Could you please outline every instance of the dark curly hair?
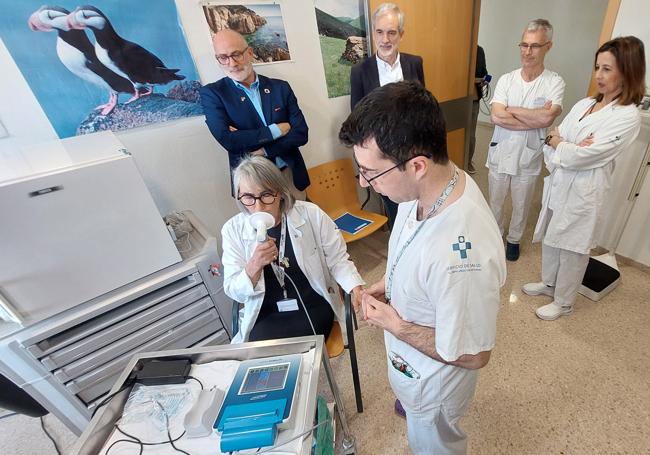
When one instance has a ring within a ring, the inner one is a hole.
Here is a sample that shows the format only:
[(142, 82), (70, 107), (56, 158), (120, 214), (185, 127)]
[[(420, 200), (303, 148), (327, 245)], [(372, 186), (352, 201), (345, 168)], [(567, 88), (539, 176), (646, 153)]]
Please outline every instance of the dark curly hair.
[(439, 105), (435, 97), (418, 82), (412, 81), (404, 81), (385, 85), (374, 90), (357, 104), (340, 129), (339, 138), (346, 146), (362, 145), (373, 138), (384, 156), (396, 164), (401, 163), (416, 156), (426, 156), (438, 164), (446, 164), (448, 160), (445, 121)]

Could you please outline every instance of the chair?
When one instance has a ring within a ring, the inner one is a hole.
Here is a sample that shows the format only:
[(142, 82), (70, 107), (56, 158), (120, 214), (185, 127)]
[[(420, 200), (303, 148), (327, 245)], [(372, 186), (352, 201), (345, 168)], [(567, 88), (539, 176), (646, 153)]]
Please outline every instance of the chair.
[(316, 204), (322, 209), (334, 220), (347, 212), (357, 217), (372, 221), (368, 225), (353, 234), (340, 230), (346, 243), (361, 239), (380, 229), (389, 220), (385, 216), (368, 211), (362, 210), (357, 194), (357, 184), (351, 158), (337, 160), (308, 169), (311, 184), (306, 191), (308, 199)]
[[(349, 294), (345, 293), (344, 297), (345, 317), (346, 330), (348, 335), (348, 345), (345, 344), (344, 339), (340, 325), (338, 321), (334, 321), (329, 335), (325, 341), (325, 345), (329, 358), (337, 357), (343, 353), (344, 349), (348, 349), (350, 354), (350, 362), (357, 409), (359, 413), (363, 413), (363, 406), (358, 368), (354, 335), (354, 331), (357, 325), (356, 320), (356, 316), (352, 310), (351, 298)], [(232, 325), (232, 329), (233, 337), (239, 330), (239, 315), (240, 303), (233, 300)]]

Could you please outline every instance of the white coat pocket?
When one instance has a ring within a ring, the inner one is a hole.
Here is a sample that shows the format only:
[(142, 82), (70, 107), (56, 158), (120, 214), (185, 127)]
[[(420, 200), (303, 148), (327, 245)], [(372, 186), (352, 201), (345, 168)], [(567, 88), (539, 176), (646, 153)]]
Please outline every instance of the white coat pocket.
[(396, 396), (400, 401), (402, 405), (407, 412), (419, 412), (421, 407), (422, 395), (422, 383), (419, 373), (399, 355), (391, 351), (388, 355), (388, 378), (392, 388)]
[(542, 151), (540, 147), (536, 148), (532, 148), (528, 146), (524, 146), (522, 151), (519, 163), (520, 169), (527, 169), (533, 167), (536, 163), (538, 167), (541, 165), (541, 159)]

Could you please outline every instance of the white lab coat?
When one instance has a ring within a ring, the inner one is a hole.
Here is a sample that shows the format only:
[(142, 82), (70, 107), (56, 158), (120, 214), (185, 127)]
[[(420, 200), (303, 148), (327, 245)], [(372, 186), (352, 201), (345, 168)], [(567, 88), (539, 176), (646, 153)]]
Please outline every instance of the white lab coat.
[[(544, 159), (550, 175), (544, 179), (542, 206), (533, 239), (534, 243), (543, 239), (546, 245), (579, 253), (586, 254), (595, 246), (596, 232), (602, 212), (602, 206), (614, 167), (614, 160), (621, 153), (625, 151), (638, 135), (640, 128), (640, 114), (634, 104), (622, 106), (612, 102), (597, 112), (579, 120), (595, 101), (591, 98), (585, 98), (577, 103), (559, 126), (560, 135), (565, 139), (555, 150), (548, 146), (544, 146)], [(587, 147), (580, 147), (576, 145), (592, 133), (595, 142)]]
[[(497, 174), (538, 176), (541, 170), (542, 156), (541, 146), (546, 135), (546, 127), (520, 131), (506, 129), (496, 124), (490, 144), (497, 143), (489, 146), (486, 167)], [(526, 83), (521, 76), (521, 69), (517, 69), (500, 77), (490, 104), (498, 103), (508, 107), (512, 106), (536, 109), (543, 107), (548, 100), (554, 105), (562, 107), (562, 103), (565, 86), (564, 80), (555, 72), (546, 69), (534, 80)]]
[[(293, 208), (287, 213), (287, 222), (288, 232), (298, 264), (314, 290), (328, 301), (339, 321), (344, 321), (345, 312), (338, 290), (337, 283), (348, 293), (356, 286), (365, 284), (354, 265), (349, 259), (345, 243), (337, 227), (330, 217), (317, 206), (308, 202), (296, 201)], [(244, 268), (254, 252), (257, 245), (255, 229), (248, 224), (248, 215), (241, 213), (228, 220), (222, 229), (224, 284), (225, 294), (236, 301), (243, 303), (244, 307), (240, 312), (240, 329), (231, 343), (239, 343), (247, 340), (261, 308), (265, 292), (265, 286), (263, 274), (254, 288)]]

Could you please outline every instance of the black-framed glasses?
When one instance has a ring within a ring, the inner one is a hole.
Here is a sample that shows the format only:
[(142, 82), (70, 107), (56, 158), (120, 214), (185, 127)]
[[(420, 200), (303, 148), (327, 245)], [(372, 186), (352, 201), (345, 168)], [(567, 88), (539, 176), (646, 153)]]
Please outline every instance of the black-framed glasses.
[(533, 43), (529, 44), (524, 42), (522, 42), (517, 45), (520, 49), (522, 51), (526, 51), (529, 49), (533, 50), (531, 51), (536, 51), (543, 47), (547, 45), (550, 41), (548, 41), (544, 43)]
[(257, 200), (260, 200), (262, 204), (267, 205), (273, 204), (279, 194), (266, 191), (258, 196), (247, 193), (241, 195), (237, 198), (243, 205), (248, 207), (256, 205)]
[(215, 55), (216, 59), (220, 64), (224, 65), (228, 64), (231, 58), (235, 63), (240, 63), (242, 60), (245, 53), (249, 48), (249, 45), (241, 51), (236, 51), (230, 54), (221, 54)]
[(393, 170), (405, 164), (409, 161), (417, 157), (426, 155), (419, 154), (404, 160), (389, 168), (370, 178), (366, 177), (362, 171), (358, 162), (354, 156), (353, 157), (356, 164), (359, 169), (359, 174), (356, 175), (356, 178), (363, 177), (365, 181), (369, 184), (373, 181)]

